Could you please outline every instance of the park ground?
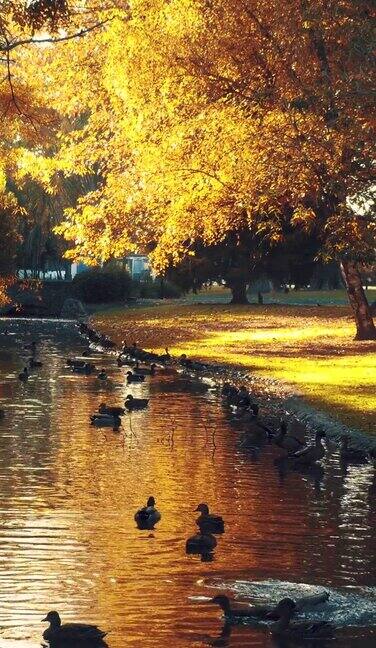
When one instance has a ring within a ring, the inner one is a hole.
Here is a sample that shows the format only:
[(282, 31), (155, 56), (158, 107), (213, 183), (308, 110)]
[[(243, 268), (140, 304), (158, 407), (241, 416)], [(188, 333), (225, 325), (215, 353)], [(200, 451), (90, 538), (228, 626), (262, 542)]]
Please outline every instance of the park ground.
[(117, 306), (94, 314), (95, 325), (119, 343), (124, 339), (130, 344), (134, 339), (143, 347), (160, 352), (167, 346), (173, 355), (185, 353), (192, 358), (220, 363), (247, 370), (262, 377), (277, 379), (290, 388), (292, 393), (301, 395), (308, 404), (346, 425), (376, 436), (376, 342), (358, 342), (353, 340), (355, 331), (354, 322), (343, 291), (318, 292), (302, 291), (286, 295), (270, 294), (265, 305), (233, 306), (228, 304), (228, 293), (213, 290), (193, 296), (187, 300), (163, 302), (147, 306), (129, 308)]

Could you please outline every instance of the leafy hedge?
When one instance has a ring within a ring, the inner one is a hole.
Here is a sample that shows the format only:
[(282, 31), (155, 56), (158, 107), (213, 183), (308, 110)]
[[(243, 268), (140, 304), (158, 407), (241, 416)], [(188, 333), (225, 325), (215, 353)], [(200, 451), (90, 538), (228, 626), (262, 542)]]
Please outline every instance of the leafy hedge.
[(72, 285), (74, 296), (87, 303), (104, 303), (120, 301), (131, 296), (133, 283), (130, 275), (125, 269), (103, 268), (93, 268), (76, 275), (73, 280)]

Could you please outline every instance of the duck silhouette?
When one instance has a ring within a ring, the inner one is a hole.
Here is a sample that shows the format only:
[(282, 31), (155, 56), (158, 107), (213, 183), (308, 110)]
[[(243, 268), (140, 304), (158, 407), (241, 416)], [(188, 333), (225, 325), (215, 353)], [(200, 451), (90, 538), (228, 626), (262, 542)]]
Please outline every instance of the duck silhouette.
[(150, 496), (147, 501), (146, 506), (142, 508), (137, 511), (134, 517), (136, 523), (139, 529), (144, 530), (149, 530), (153, 529), (155, 525), (159, 522), (161, 518), (161, 514), (155, 507), (155, 498), (152, 496)]
[(308, 445), (303, 447), (302, 449), (295, 452), (288, 457), (289, 464), (295, 467), (303, 466), (302, 467), (313, 465), (316, 462), (322, 459), (325, 455), (326, 450), (321, 440), (327, 435), (321, 429), (316, 433), (315, 440), (315, 444)]
[(43, 638), (48, 641), (51, 646), (61, 646), (74, 644), (87, 646), (90, 645), (106, 645), (103, 640), (107, 633), (101, 630), (98, 626), (81, 623), (70, 623), (62, 624), (59, 613), (55, 611), (50, 611), (42, 621), (50, 624), (48, 628), (43, 632)]
[(133, 373), (130, 371), (128, 371), (126, 375), (127, 377), (127, 381), (128, 383), (143, 382), (145, 381), (145, 377), (146, 376)]
[[(271, 631), (273, 635), (284, 638), (295, 639), (310, 640), (332, 638), (334, 637), (334, 627), (329, 623), (325, 621), (320, 621), (312, 622), (308, 621), (304, 622), (291, 622), (291, 619), (295, 612), (296, 606), (293, 600), (289, 598), (281, 599), (274, 611), (279, 615), (279, 620), (271, 626)], [(270, 615), (268, 618), (272, 618)]]
[(274, 438), (272, 438), (272, 442), (279, 447), (289, 452), (296, 452), (304, 448), (304, 443), (294, 436), (288, 434), (288, 429), (286, 421), (282, 420), (280, 423), (280, 430)]
[(148, 406), (149, 400), (150, 399), (136, 398), (130, 394), (128, 394), (126, 398), (124, 403), (125, 407), (128, 411), (130, 411), (138, 409), (144, 409)]
[(208, 505), (205, 503), (200, 503), (195, 510), (196, 511), (200, 512), (200, 516), (197, 518), (196, 523), (199, 528), (201, 533), (206, 533), (219, 534), (224, 533), (224, 521), (222, 517), (214, 514), (210, 514)]

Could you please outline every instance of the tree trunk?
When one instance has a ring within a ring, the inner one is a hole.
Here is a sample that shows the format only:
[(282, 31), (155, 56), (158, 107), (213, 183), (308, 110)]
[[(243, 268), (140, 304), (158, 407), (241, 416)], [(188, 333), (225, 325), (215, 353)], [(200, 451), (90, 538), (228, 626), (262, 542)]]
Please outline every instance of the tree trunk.
[(247, 282), (237, 282), (236, 284), (232, 284), (229, 286), (232, 292), (232, 297), (231, 304), (248, 304), (247, 293)]
[(347, 291), (350, 304), (355, 316), (357, 331), (355, 338), (357, 340), (371, 340), (376, 339), (376, 329), (371, 314), (370, 308), (362, 286), (361, 278), (359, 272), (355, 263), (351, 261), (341, 261), (341, 270)]

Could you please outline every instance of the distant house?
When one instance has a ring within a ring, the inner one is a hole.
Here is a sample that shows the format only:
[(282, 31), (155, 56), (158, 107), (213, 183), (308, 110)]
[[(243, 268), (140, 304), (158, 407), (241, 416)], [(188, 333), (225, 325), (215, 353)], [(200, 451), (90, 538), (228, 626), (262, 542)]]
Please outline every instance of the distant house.
[(141, 280), (149, 278), (151, 274), (150, 269), (148, 257), (143, 255), (137, 254), (132, 254), (134, 255), (129, 255), (124, 259), (126, 267), (131, 276), (135, 280)]
[[(136, 254), (126, 256), (122, 261), (119, 261), (120, 265), (126, 268), (131, 276), (133, 280), (144, 280), (150, 277), (151, 275), (148, 257), (144, 255)], [(90, 269), (88, 266), (82, 263), (72, 263), (71, 268), (71, 274), (73, 279), (77, 275)]]

